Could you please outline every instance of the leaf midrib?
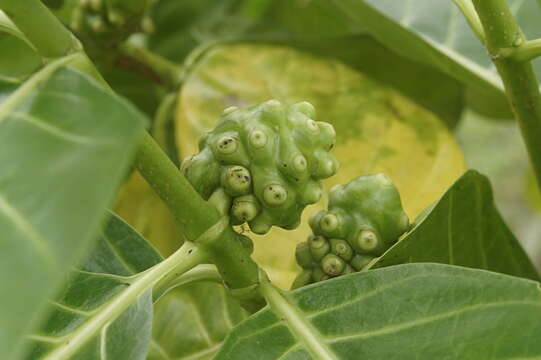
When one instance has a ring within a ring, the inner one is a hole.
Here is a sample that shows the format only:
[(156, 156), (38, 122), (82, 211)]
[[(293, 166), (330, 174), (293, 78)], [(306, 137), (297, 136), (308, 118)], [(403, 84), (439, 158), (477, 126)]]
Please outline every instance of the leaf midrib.
[[(502, 92), (504, 91), (503, 84), (498, 76), (488, 68), (482, 66), (459, 53), (451, 46), (442, 45), (418, 32), (414, 31), (401, 21), (396, 21), (393, 19), (388, 19), (404, 30), (418, 38), (418, 39), (431, 47), (436, 51), (464, 67), (472, 75), (478, 78), (482, 79)], [(334, 4), (342, 11), (344, 15), (350, 18), (355, 18), (352, 15), (351, 10), (339, 0), (333, 0)], [(372, 11), (377, 12), (388, 18), (385, 14), (374, 8), (362, 0), (360, 1), (365, 7), (369, 7)]]
[[(185, 245), (172, 255), (146, 272), (141, 273), (141, 276), (132, 282), (129, 286), (110, 301), (103, 305), (93, 318), (91, 318), (70, 334), (65, 336), (61, 344), (51, 352), (44, 357), (43, 360), (53, 360), (70, 359), (77, 351), (82, 346), (102, 330), (108, 324), (115, 320), (138, 298), (148, 290), (159, 280), (171, 271), (177, 268), (181, 264), (190, 267), (193, 262), (200, 263), (205, 255), (197, 248), (186, 242)], [(185, 257), (189, 254), (189, 258)]]
[(267, 282), (261, 282), (261, 291), (268, 304), (279, 318), (286, 322), (287, 326), (297, 339), (308, 351), (315, 359), (338, 360), (338, 356), (328, 347), (323, 337), (315, 327), (307, 320), (305, 316), (298, 308), (289, 297), (276, 288), (271, 284)]
[(390, 334), (404, 330), (409, 329), (428, 324), (457, 315), (462, 314), (479, 309), (483, 310), (487, 308), (504, 306), (521, 305), (541, 307), (541, 303), (536, 301), (520, 300), (510, 300), (504, 301), (477, 304), (436, 314), (434, 315), (402, 323), (395, 324), (361, 333), (331, 337), (327, 337), (327, 340), (332, 343), (356, 339), (364, 339), (382, 335)]
[(83, 53), (74, 53), (74, 54), (66, 56), (51, 62), (26, 81), (4, 100), (0, 105), (0, 123), (4, 120), (6, 116), (10, 114), (11, 110), (21, 102), (38, 86), (49, 78), (59, 68), (84, 57)]

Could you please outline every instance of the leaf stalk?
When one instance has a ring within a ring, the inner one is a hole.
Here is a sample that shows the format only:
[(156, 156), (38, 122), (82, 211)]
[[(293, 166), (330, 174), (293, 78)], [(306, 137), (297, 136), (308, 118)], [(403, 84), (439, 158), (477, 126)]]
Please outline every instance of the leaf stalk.
[(457, 6), (464, 16), (477, 37), (483, 44), (485, 41), (485, 35), (484, 30), (478, 15), (472, 2), (472, 0), (453, 0), (456, 6)]

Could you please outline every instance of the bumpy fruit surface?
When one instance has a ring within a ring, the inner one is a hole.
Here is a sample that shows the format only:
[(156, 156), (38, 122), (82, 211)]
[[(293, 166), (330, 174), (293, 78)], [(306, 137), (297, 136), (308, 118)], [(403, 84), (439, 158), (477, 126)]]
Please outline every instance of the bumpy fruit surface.
[(398, 191), (390, 178), (383, 174), (359, 176), (346, 185), (338, 185), (332, 188), (329, 195), (328, 210), (317, 213), (310, 220), (310, 225), (314, 234), (309, 236), (308, 241), (298, 244), (296, 251), (297, 262), (304, 270), (295, 280), (292, 287), (296, 288), (314, 282), (361, 270), (375, 258), (381, 255), (398, 240), (400, 236), (409, 229), (409, 220), (403, 209)]
[(203, 136), (199, 143), (199, 153), (183, 160), (181, 170), (194, 187), (205, 199), (210, 199), (218, 190), (222, 190), (231, 198), (229, 210), (232, 224), (238, 225), (247, 222), (254, 233), (261, 234), (267, 233), (273, 225), (292, 230), (298, 226), (303, 208), (320, 200), (322, 193), (322, 185), (320, 180), (334, 175), (338, 168), (338, 162), (329, 152), (335, 144), (335, 133), (331, 124), (315, 121), (315, 109), (310, 103), (303, 102), (292, 105), (285, 105), (276, 100), (271, 100), (258, 105), (240, 109), (235, 107), (226, 109), (215, 128)]

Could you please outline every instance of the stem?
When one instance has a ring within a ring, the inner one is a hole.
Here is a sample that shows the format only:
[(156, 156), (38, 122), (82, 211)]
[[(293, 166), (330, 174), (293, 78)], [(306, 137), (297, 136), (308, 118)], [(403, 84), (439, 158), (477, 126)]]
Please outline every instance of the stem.
[(163, 296), (172, 290), (178, 287), (197, 282), (203, 282), (201, 281), (212, 282), (222, 284), (222, 278), (214, 265), (208, 264), (201, 264), (192, 269), (180, 276), (178, 276), (168, 281), (161, 281), (153, 287), (153, 301), (156, 302)]
[[(258, 268), (237, 238), (237, 235), (228, 224), (228, 219), (220, 216), (215, 208), (204, 200), (200, 196), (191, 185), (160, 148), (159, 146), (149, 134), (145, 132), (136, 157), (136, 165), (141, 174), (166, 204), (183, 228), (184, 234), (189, 241), (193, 241), (199, 245), (211, 255), (213, 263), (217, 266), (224, 281), (232, 289), (242, 289), (251, 287), (258, 284)], [(261, 306), (260, 299), (254, 299), (257, 306)], [(258, 296), (254, 290), (254, 297)]]
[(130, 57), (149, 68), (159, 79), (160, 83), (165, 84), (172, 89), (175, 89), (178, 85), (180, 81), (182, 73), (182, 68), (164, 58), (150, 52), (143, 48), (134, 45), (128, 42), (126, 42), (119, 46), (124, 55)]
[(541, 39), (536, 39), (534, 40), (526, 41), (519, 46), (518, 47), (509, 49), (509, 54), (505, 54), (514, 60), (523, 62), (532, 60), (540, 56), (541, 56)]
[(478, 15), (475, 10), (472, 0), (453, 0), (455, 4), (463, 14), (472, 29), (481, 42), (484, 43), (485, 41), (485, 35), (484, 30)]
[(168, 274), (173, 272), (179, 275), (189, 270), (207, 259), (208, 255), (194, 244), (186, 242), (182, 247), (169, 257), (145, 272), (138, 275), (125, 290), (116, 296), (112, 301), (108, 303), (97, 312), (95, 316), (78, 328), (53, 351), (46, 356), (43, 360), (50, 360), (69, 359), (86, 343), (93, 338), (100, 329), (107, 324), (110, 323), (123, 313), (128, 307), (162, 278)]
[(52, 13), (38, 0), (0, 0), (0, 7), (17, 27), (24, 33), (29, 40), (36, 48), (41, 55), (47, 58), (56, 58), (80, 50), (80, 44), (76, 39)]
[(263, 272), (261, 276), (260, 291), (270, 307), (279, 318), (285, 321), (289, 329), (308, 351), (314, 359), (321, 359), (336, 360), (337, 357), (327, 345), (324, 338), (319, 332), (309, 321), (303, 313), (299, 312), (298, 308), (293, 301), (289, 299), (288, 295), (277, 288), (270, 282)]
[(541, 96), (533, 68), (530, 62), (520, 62), (510, 57), (502, 56), (502, 50), (519, 47), (524, 43), (524, 36), (511, 13), (506, 0), (473, 0), (476, 9), (485, 30), (485, 42), (504, 84), (508, 100), (521, 128), (522, 133), (536, 176), (538, 187), (541, 187)]

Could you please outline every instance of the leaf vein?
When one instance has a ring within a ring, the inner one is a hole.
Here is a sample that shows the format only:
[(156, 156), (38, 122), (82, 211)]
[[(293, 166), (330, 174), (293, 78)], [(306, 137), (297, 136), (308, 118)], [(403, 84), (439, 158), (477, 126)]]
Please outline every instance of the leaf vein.
[(428, 324), (447, 318), (479, 309), (483, 310), (487, 308), (494, 307), (518, 305), (526, 305), (538, 307), (541, 307), (541, 303), (539, 302), (522, 300), (511, 300), (509, 301), (505, 301), (489, 303), (483, 303), (465, 307), (461, 309), (457, 309), (441, 313), (424, 318), (398, 324), (395, 324), (377, 329), (355, 334), (327, 337), (326, 340), (331, 344), (343, 341), (363, 339), (394, 333), (407, 329), (411, 329), (420, 326)]

